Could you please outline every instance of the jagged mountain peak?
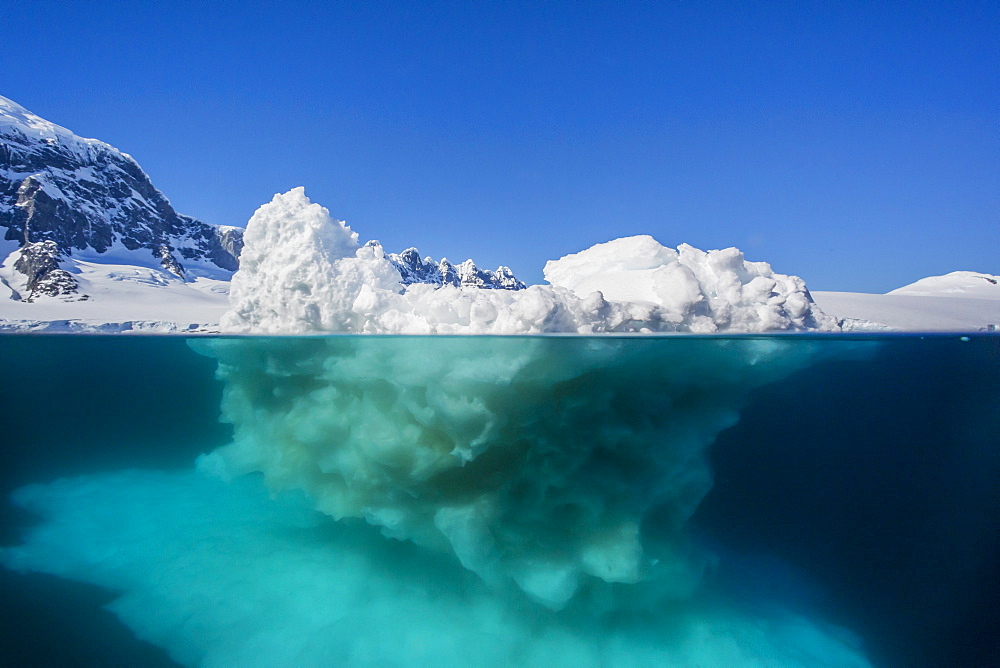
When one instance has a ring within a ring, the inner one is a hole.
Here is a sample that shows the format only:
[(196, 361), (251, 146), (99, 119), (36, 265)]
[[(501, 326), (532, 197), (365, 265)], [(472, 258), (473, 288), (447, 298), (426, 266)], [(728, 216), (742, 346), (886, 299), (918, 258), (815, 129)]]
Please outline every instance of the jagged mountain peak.
[(429, 256), (421, 258), (419, 251), (415, 248), (411, 247), (398, 254), (392, 253), (386, 255), (387, 259), (394, 264), (401, 274), (403, 284), (425, 283), (441, 285), (452, 285), (456, 287), (473, 287), (488, 289), (525, 290), (525, 284), (517, 279), (508, 267), (502, 266), (495, 270), (481, 270), (470, 258), (456, 266), (444, 258), (437, 262)]
[(51, 143), (62, 139), (102, 148), (118, 150), (99, 140), (80, 137), (68, 129), (45, 119), (37, 115), (10, 99), (0, 95), (0, 133), (14, 129), (30, 139), (37, 139)]
[[(59, 257), (68, 258), (80, 252), (106, 253), (119, 247), (130, 252), (148, 253), (163, 269), (185, 280), (192, 270), (232, 272), (237, 269), (242, 240), (242, 228), (214, 226), (176, 212), (132, 157), (99, 140), (82, 138), (63, 127), (39, 117), (6, 97), (0, 97), (0, 237), (17, 243), (23, 255), (25, 246), (52, 241)], [(53, 264), (50, 258), (32, 268), (37, 286), (60, 285), (64, 291), (69, 283), (48, 281), (36, 273)], [(51, 249), (46, 246), (46, 252), (32, 252), (27, 255), (49, 258)]]

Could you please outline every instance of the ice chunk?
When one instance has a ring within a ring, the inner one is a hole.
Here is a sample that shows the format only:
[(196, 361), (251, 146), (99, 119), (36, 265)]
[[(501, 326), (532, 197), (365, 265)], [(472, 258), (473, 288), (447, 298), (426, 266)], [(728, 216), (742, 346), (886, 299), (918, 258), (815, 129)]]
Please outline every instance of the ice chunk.
[(380, 247), (358, 245), (358, 235), (342, 222), (333, 220), (327, 209), (309, 201), (301, 187), (276, 195), (270, 203), (260, 207), (248, 223), (240, 263), (241, 269), (233, 277), (230, 293), (231, 309), (222, 317), (221, 327), (230, 330), (248, 329), (259, 332), (355, 331), (361, 329), (370, 311), (377, 308), (385, 298), (380, 293), (394, 295), (402, 290), (399, 273), (385, 257)]
[(618, 239), (596, 245), (586, 250), (547, 262), (544, 269), (544, 277), (550, 284), (566, 288), (583, 297), (600, 290), (606, 299), (625, 302), (632, 301), (657, 302), (657, 296), (653, 290), (653, 274), (662, 267), (677, 262), (678, 252), (663, 246), (650, 236), (643, 235)]
[(599, 291), (604, 298), (617, 303), (650, 303), (661, 324), (671, 325), (679, 331), (707, 332), (726, 331), (747, 332), (814, 329), (834, 330), (837, 324), (813, 305), (802, 279), (773, 272), (768, 263), (747, 261), (736, 247), (705, 252), (683, 243), (675, 250), (663, 246), (650, 236), (636, 236), (611, 241), (545, 264), (545, 277), (552, 285), (569, 289), (580, 298)]

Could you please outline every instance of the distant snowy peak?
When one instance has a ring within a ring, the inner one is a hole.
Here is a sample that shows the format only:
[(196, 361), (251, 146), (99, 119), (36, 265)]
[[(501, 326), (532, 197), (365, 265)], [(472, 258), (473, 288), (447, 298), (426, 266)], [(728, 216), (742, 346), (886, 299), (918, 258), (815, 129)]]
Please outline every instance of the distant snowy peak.
[(62, 277), (48, 277), (60, 264), (52, 261), (52, 242), (59, 257), (64, 259), (83, 251), (100, 254), (116, 250), (147, 253), (167, 272), (186, 279), (191, 268), (200, 265), (209, 270), (236, 271), (242, 244), (241, 228), (213, 226), (176, 212), (132, 157), (101, 141), (79, 137), (67, 129), (43, 119), (6, 98), (0, 96), (0, 226), (3, 240), (14, 241), (23, 252), (19, 261), (33, 273), (33, 285), (44, 294), (65, 294), (76, 289)]
[(984, 299), (1000, 299), (1000, 276), (968, 271), (956, 271), (945, 275), (928, 277), (919, 280), (909, 285), (890, 291), (889, 295), (939, 296), (958, 297)]
[[(99, 140), (79, 137), (69, 130), (40, 117), (7, 98), (0, 96), (0, 133), (9, 136), (15, 133), (22, 135), (30, 141), (51, 145), (60, 143), (64, 149), (77, 149), (79, 160), (93, 159), (97, 152), (109, 150), (116, 151), (113, 147)], [(131, 160), (127, 154), (120, 154), (126, 157)]]
[[(446, 259), (436, 261), (429, 257), (421, 258), (418, 250), (412, 247), (398, 254), (394, 253), (386, 254), (386, 258), (400, 271), (402, 285), (423, 284), (431, 284), (440, 286), (471, 287), (487, 289), (522, 290), (526, 288), (525, 284), (516, 278), (508, 267), (502, 265), (493, 271), (479, 269), (471, 259), (465, 261), (456, 266), (452, 264)], [(379, 242), (369, 242), (368, 245), (375, 245)]]

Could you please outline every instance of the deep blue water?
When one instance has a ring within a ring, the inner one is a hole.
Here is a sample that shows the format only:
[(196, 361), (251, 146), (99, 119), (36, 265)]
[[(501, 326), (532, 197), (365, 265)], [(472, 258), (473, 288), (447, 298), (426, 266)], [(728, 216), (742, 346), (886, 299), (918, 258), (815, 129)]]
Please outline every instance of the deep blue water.
[[(709, 450), (715, 483), (690, 522), (693, 534), (719, 558), (701, 588), (762, 608), (787, 605), (860, 634), (869, 659), (883, 666), (1000, 666), (1000, 387), (1000, 336), (891, 336), (858, 339), (848, 337), (782, 338), (821, 349), (821, 357), (787, 377), (756, 389), (742, 404), (739, 422), (722, 432)], [(216, 361), (193, 352), (184, 339), (168, 337), (0, 336), (0, 405), (2, 409), (0, 497), (26, 484), (129, 468), (184, 471), (201, 454), (229, 442), (233, 428), (218, 421), (222, 386), (214, 377)], [(15, 573), (0, 569), (0, 665), (175, 665), (163, 650), (136, 639), (104, 606), (116, 593), (38, 573)], [(9, 502), (0, 508), (0, 545), (15, 545), (36, 519)], [(684, 346), (694, 356), (713, 339), (663, 338), (641, 346)], [(561, 346), (585, 345), (568, 339)]]
[[(0, 509), (0, 544), (14, 544), (34, 518), (6, 501), (13, 490), (25, 484), (50, 481), (59, 477), (132, 467), (171, 468), (189, 467), (198, 453), (227, 441), (232, 429), (217, 422), (221, 389), (213, 378), (215, 362), (193, 353), (183, 339), (160, 337), (24, 336), (0, 335), (0, 403), (3, 407), (0, 487), (4, 502)], [(41, 574), (14, 574), (0, 569), (0, 664), (28, 666), (175, 665), (162, 650), (140, 641), (101, 606), (113, 598), (113, 593)]]

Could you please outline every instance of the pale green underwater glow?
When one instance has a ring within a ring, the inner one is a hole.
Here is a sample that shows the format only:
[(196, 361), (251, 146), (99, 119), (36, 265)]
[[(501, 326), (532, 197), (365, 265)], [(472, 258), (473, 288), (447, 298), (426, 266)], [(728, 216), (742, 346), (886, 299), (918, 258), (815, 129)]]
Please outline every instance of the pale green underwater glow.
[[(1, 549), (0, 561), (10, 569), (50, 573), (122, 593), (109, 607), (141, 638), (160, 646), (183, 665), (652, 666), (870, 666), (862, 629), (841, 629), (791, 602), (758, 608), (720, 590), (714, 574), (728, 554), (705, 543), (690, 521), (714, 485), (710, 451), (722, 434), (746, 420), (797, 423), (794, 402), (773, 389), (817, 371), (825, 384), (838, 364), (861, 368), (893, 342), (892, 337), (378, 337), (192, 338), (188, 344), (217, 361), (222, 388), (221, 418), (233, 426), (233, 442), (200, 457), (195, 467), (176, 471), (134, 470), (92, 474), (22, 488), (14, 501), (42, 518), (20, 546)], [(799, 430), (802, 449), (814, 437)], [(747, 451), (765, 446), (748, 440)]]
[[(273, 490), (305, 490), (319, 510), (336, 518), (362, 518), (389, 536), (452, 555), (492, 586), (514, 584), (542, 605), (559, 610), (578, 597), (601, 609), (619, 609), (627, 599), (686, 598), (697, 585), (706, 557), (688, 542), (684, 526), (712, 484), (706, 450), (720, 431), (737, 423), (741, 404), (758, 387), (804, 367), (815, 352), (810, 344), (770, 339), (645, 340), (632, 338), (460, 337), (335, 337), (313, 338), (212, 340), (196, 347), (220, 360), (218, 376), (224, 380), (223, 419), (235, 426), (234, 443), (200, 460), (200, 468), (227, 475), (260, 472)], [(659, 522), (655, 532), (642, 531), (643, 522), (654, 513)]]

